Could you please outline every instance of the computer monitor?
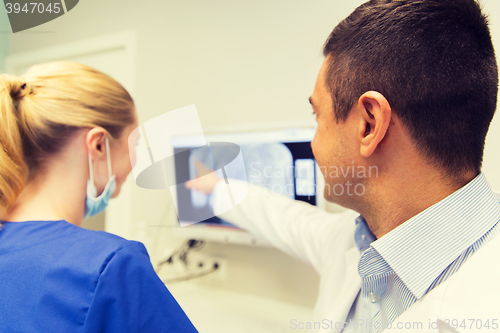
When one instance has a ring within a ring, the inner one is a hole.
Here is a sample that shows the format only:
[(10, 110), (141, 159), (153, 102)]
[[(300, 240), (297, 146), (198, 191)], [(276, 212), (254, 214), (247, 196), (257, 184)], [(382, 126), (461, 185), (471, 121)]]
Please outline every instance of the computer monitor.
[[(316, 129), (312, 126), (291, 126), (279, 128), (261, 128), (257, 126), (234, 132), (224, 131), (212, 131), (205, 134), (208, 146), (198, 147), (200, 140), (199, 135), (180, 134), (171, 136), (170, 140), (173, 156), (173, 165), (170, 169), (174, 172), (169, 176), (178, 183), (183, 180), (197, 177), (200, 164), (204, 170), (219, 170), (224, 167), (229, 155), (237, 155), (239, 149), (243, 162), (236, 167), (227, 168), (224, 174), (218, 173), (221, 178), (238, 179), (266, 188), (273, 192), (320, 207), (324, 206), (322, 176), (315, 161), (310, 145)], [(177, 186), (172, 196), (177, 208), (179, 223), (184, 228), (177, 228), (176, 233), (180, 237), (203, 239), (210, 241), (259, 245), (268, 245), (266, 241), (255, 236), (216, 216), (213, 211), (213, 195), (188, 189), (184, 186)], [(231, 143), (223, 149), (209, 149), (211, 143)]]

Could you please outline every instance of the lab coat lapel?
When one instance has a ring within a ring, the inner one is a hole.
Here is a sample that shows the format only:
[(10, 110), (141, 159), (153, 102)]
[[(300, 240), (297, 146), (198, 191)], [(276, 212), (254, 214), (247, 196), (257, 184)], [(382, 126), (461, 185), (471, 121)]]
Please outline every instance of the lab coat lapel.
[(360, 255), (359, 250), (355, 247), (353, 247), (345, 253), (346, 267), (345, 278), (343, 283), (342, 290), (338, 300), (337, 305), (328, 318), (332, 323), (333, 330), (322, 331), (325, 332), (339, 333), (342, 331), (342, 327), (345, 322), (350, 309), (360, 290), (361, 286), (361, 280), (359, 276), (357, 268)]

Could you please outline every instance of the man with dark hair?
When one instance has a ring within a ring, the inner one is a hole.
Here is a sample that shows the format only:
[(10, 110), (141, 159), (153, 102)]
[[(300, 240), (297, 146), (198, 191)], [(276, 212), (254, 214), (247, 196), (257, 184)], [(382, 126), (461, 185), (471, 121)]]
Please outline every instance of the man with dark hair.
[[(356, 212), (355, 223), (352, 212), (333, 215), (280, 196), (257, 194), (263, 191), (252, 186), (246, 200), (222, 217), (266, 238), (279, 248), (312, 264), (321, 275), (321, 283), (314, 321), (308, 327), (323, 332), (381, 332), (389, 328), (399, 331), (454, 332), (500, 329), (500, 316), (496, 302), (500, 296), (494, 285), (500, 278), (500, 271), (494, 263), (500, 251), (500, 204), (481, 171), (485, 137), (496, 108), (498, 74), (496, 61), (487, 21), (476, 0), (372, 0), (360, 6), (334, 29), (324, 46), (325, 59), (310, 100), (319, 125), (311, 147), (325, 179), (324, 197)], [(225, 185), (220, 181), (213, 190), (216, 206), (219, 189)]]
[[(478, 4), (472, 0), (372, 0), (359, 7), (333, 30), (324, 47), (325, 61), (320, 72), (315, 90), (310, 100), (317, 117), (318, 127), (312, 146), (317, 162), (322, 168), (326, 183), (325, 197), (361, 214), (355, 230), (364, 236), (355, 242), (361, 253), (358, 269), (362, 282), (361, 291), (348, 317), (377, 325), (370, 332), (379, 332), (417, 302), (455, 274), (470, 257), (499, 233), (500, 206), (480, 170), (486, 133), (496, 108), (498, 77), (496, 60), (487, 22)], [(378, 177), (330, 177), (328, 171), (334, 167), (351, 165), (361, 167), (377, 166)], [(339, 195), (330, 190), (336, 186), (348, 187), (349, 183), (363, 185), (364, 196)], [(453, 317), (461, 322), (469, 317)]]
[(498, 75), (495, 55), (487, 23), (478, 4), (472, 0), (372, 0), (359, 7), (333, 30), (324, 47), (325, 61), (319, 75), (316, 88), (310, 101), (317, 115), (318, 129), (312, 146), (319, 165), (328, 168), (354, 161), (357, 166), (377, 166), (380, 177), (373, 179), (332, 179), (324, 172), (329, 189), (341, 182), (344, 187), (348, 181), (355, 183), (363, 182), (367, 193), (356, 200), (348, 196), (325, 192), (327, 198), (362, 214), (371, 230), (378, 239), (405, 221), (453, 193), (474, 179), (480, 172), (486, 134), (495, 111), (498, 87)]

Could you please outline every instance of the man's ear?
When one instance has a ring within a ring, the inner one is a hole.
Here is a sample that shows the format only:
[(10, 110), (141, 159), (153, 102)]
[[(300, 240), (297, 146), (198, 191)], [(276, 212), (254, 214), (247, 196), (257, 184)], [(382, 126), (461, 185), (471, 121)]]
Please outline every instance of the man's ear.
[(360, 156), (367, 157), (371, 156), (380, 143), (385, 137), (391, 120), (392, 112), (390, 105), (383, 95), (374, 91), (368, 91), (359, 98), (356, 108), (360, 116), (360, 121), (357, 135), (360, 143)]
[(86, 136), (86, 145), (89, 152), (93, 160), (98, 160), (105, 155), (105, 144), (106, 132), (103, 128), (99, 127), (95, 127), (88, 132)]

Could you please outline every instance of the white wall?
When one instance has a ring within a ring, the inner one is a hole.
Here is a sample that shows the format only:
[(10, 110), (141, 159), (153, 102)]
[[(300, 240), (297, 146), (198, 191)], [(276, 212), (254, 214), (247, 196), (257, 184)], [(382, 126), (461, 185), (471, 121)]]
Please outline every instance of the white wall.
[[(71, 12), (42, 26), (11, 36), (10, 53), (29, 51), (106, 34), (133, 29), (137, 31), (137, 74), (135, 99), (141, 122), (182, 106), (196, 104), (204, 127), (229, 124), (268, 121), (311, 119), (311, 111), (307, 100), (313, 89), (316, 76), (322, 61), (321, 46), (333, 27), (363, 1), (319, 0), (311, 1), (267, 0), (213, 1), (191, 0), (152, 0), (139, 2), (128, 0), (86, 0), (80, 2)], [(225, 287), (297, 303), (313, 305), (319, 278), (311, 269), (273, 250), (230, 245), (212, 244), (205, 251), (224, 254), (229, 260), (229, 280)], [(138, 226), (140, 221), (150, 227), (174, 218), (170, 196), (167, 192), (135, 188), (133, 194), (134, 201), (133, 220)], [(500, 190), (500, 155), (496, 151), (500, 136), (500, 121), (497, 116), (488, 137), (484, 170), (496, 189)], [(174, 246), (179, 242), (172, 238), (169, 229), (148, 227), (145, 239), (155, 262), (166, 249)], [(500, 2), (496, 0), (485, 0), (486, 9), (491, 15), (492, 32), (498, 50), (500, 50)]]
[[(483, 171), (490, 182), (494, 190), (500, 191), (500, 159), (499, 148), (500, 140), (500, 116), (498, 111), (497, 111), (492, 123), (487, 137), (484, 157), (483, 162)], [(497, 61), (500, 56), (500, 1), (496, 0), (482, 0), (483, 8), (484, 11), (489, 17), (491, 32), (496, 51)]]
[(5, 59), (9, 52), (9, 45), (11, 33), (9, 32), (11, 31), (6, 11), (0, 10), (0, 72), (4, 71), (4, 65)]

